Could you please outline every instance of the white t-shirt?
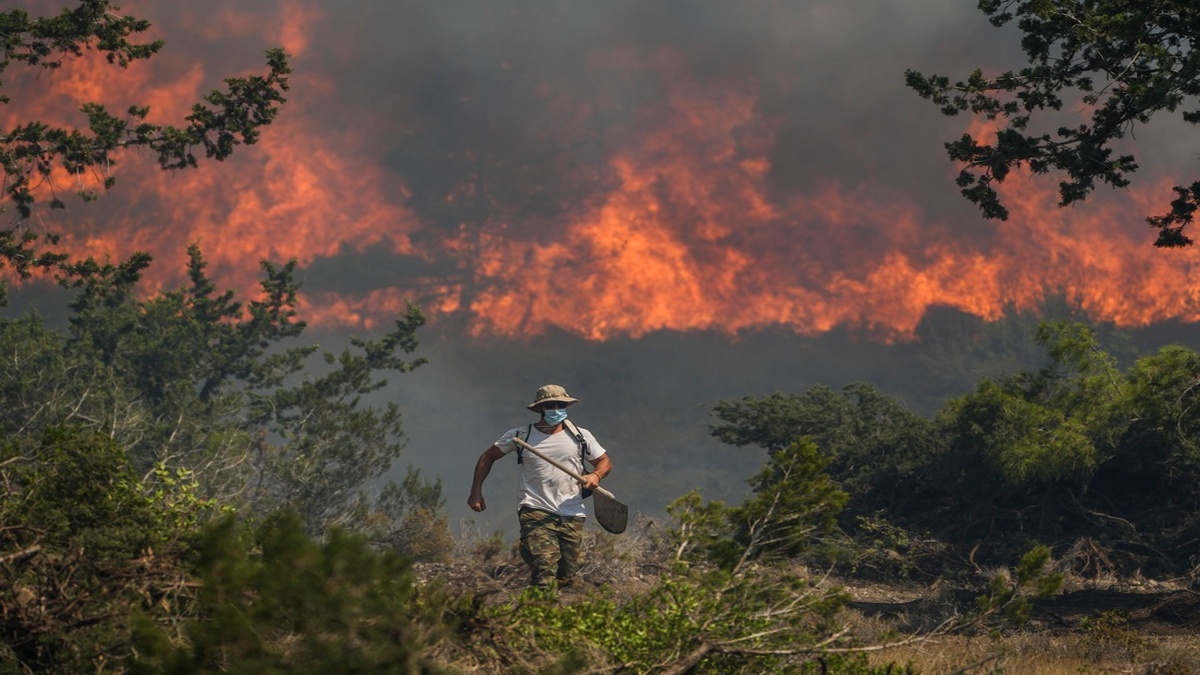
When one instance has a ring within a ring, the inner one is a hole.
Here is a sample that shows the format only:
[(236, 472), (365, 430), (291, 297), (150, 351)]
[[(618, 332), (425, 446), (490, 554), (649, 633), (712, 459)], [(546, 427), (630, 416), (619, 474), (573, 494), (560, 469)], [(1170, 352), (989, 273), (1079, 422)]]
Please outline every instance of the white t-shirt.
[[(581, 486), (577, 481), (561, 470), (526, 449), (521, 454), (520, 477), (521, 505), (570, 517), (585, 516), (585, 509)], [(556, 433), (547, 435), (535, 427), (530, 430), (530, 437), (525, 441), (540, 452), (582, 475), (591, 471), (584, 466), (579, 445), (565, 428)], [(519, 433), (523, 439), (529, 426), (508, 430), (494, 445), (506, 454), (516, 451), (517, 447), (512, 438)], [(592, 462), (607, 453), (587, 429), (578, 428), (588, 447), (587, 459)]]

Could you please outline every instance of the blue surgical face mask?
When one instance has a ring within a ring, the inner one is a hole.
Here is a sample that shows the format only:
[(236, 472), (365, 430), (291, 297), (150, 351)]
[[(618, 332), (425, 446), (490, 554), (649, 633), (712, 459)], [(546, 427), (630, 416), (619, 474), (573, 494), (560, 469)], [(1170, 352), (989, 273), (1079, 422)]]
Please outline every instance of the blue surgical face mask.
[(555, 409), (547, 409), (543, 411), (542, 416), (544, 421), (551, 426), (556, 426), (566, 420), (568, 415), (566, 408), (557, 408)]

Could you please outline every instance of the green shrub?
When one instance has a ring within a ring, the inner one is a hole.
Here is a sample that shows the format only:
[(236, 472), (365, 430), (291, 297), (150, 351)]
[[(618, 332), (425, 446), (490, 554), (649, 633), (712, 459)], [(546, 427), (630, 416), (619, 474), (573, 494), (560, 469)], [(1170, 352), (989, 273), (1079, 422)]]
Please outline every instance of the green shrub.
[(310, 538), (296, 514), (284, 513), (271, 517), (255, 532), (250, 549), (240, 525), (230, 517), (207, 529), (197, 570), (201, 585), (196, 618), (185, 624), (183, 641), (176, 641), (166, 625), (158, 625), (145, 615), (137, 621), (135, 635), (139, 655), (130, 662), (133, 673), (194, 673), (198, 672), (263, 673), (433, 672), (438, 670), (427, 652), (442, 634), (443, 599), (435, 588), (418, 588), (408, 560), (394, 553), (376, 553), (363, 537), (335, 530), (323, 544)]

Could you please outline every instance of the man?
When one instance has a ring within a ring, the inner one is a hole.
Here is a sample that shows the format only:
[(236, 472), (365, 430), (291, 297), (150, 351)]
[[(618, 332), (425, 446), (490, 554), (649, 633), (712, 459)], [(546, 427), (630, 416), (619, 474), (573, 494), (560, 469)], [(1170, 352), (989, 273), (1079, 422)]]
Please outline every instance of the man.
[[(556, 583), (559, 588), (570, 585), (579, 566), (579, 554), (585, 517), (584, 489), (594, 489), (611, 470), (611, 462), (604, 449), (590, 432), (567, 421), (567, 408), (577, 402), (562, 386), (549, 384), (537, 389), (533, 402), (526, 407), (541, 416), (537, 422), (526, 427), (511, 429), (480, 455), (476, 465), (468, 505), (478, 513), (487, 508), (481, 487), (495, 462), (514, 451), (518, 453), (521, 496), (519, 511), (521, 556), (531, 568), (531, 585), (543, 587)], [(531, 452), (521, 450), (513, 439), (518, 436), (546, 456), (572, 469), (584, 479), (583, 485), (563, 471)], [(584, 459), (594, 468), (585, 474)]]

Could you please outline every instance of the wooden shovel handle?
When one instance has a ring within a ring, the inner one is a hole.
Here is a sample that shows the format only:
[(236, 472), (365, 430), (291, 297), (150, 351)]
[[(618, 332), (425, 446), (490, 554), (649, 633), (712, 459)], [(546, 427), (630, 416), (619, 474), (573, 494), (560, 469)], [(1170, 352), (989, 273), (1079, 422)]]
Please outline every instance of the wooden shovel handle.
[[(582, 485), (586, 482), (583, 477), (568, 467), (550, 458), (517, 436), (514, 436), (513, 441), (542, 459), (559, 469), (573, 478)], [(615, 497), (610, 491), (598, 485), (593, 490), (593, 491), (611, 499), (615, 499)]]

